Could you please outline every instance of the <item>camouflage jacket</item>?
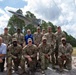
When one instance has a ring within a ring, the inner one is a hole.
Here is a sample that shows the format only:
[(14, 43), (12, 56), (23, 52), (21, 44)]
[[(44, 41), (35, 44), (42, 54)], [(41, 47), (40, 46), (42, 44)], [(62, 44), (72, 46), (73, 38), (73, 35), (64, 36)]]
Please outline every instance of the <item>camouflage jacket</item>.
[(22, 51), (24, 59), (26, 55), (29, 55), (31, 57), (36, 58), (37, 54), (37, 49), (36, 45), (31, 45), (33, 46), (26, 45), (23, 49), (23, 53)]
[(37, 44), (37, 46), (41, 43), (42, 39), (42, 34), (37, 32), (35, 32), (34, 35), (34, 42), (36, 46)]
[(10, 45), (12, 38), (11, 40), (11, 35), (9, 34), (1, 34), (0, 36), (3, 38), (3, 42), (8, 45), (9, 43)]
[(62, 37), (66, 37), (65, 33), (63, 32), (59, 32), (61, 33), (56, 32), (55, 34), (56, 38), (58, 44), (61, 44), (61, 39)]
[(38, 49), (41, 57), (44, 53), (45, 54), (51, 55), (52, 51), (51, 46), (49, 44), (43, 45), (43, 43), (41, 43), (40, 45), (39, 43)]
[(56, 41), (56, 37), (55, 37), (54, 33), (45, 33), (44, 35), (47, 39), (47, 43), (49, 43), (51, 45), (55, 46)]
[(13, 44), (12, 44), (8, 46), (8, 50), (7, 54), (8, 52), (7, 56), (10, 57), (14, 58), (12, 57), (15, 56), (21, 58), (22, 53), (22, 49), (21, 45), (17, 44), (16, 48), (15, 46), (14, 48)]
[(21, 32), (20, 34), (16, 33), (13, 35), (13, 38), (17, 38), (19, 44), (23, 44), (24, 42), (24, 36)]
[(71, 57), (73, 50), (72, 45), (69, 43), (67, 43), (64, 47), (63, 44), (59, 45), (59, 52), (57, 53), (59, 53), (58, 57), (62, 56), (63, 55), (67, 57), (67, 58), (71, 58)]

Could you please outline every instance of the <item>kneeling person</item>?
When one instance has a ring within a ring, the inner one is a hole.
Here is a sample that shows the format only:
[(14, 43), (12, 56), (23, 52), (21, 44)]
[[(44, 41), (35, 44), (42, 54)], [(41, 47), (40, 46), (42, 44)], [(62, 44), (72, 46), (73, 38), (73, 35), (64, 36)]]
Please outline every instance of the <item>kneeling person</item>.
[(30, 38), (28, 39), (28, 43), (23, 49), (23, 56), (24, 60), (20, 62), (22, 62), (22, 66), (21, 64), (23, 70), (25, 71), (25, 67), (24, 64), (25, 66), (25, 61), (27, 61), (27, 65), (29, 69), (29, 73), (31, 73), (31, 75), (35, 75), (34, 74), (36, 67), (37, 55), (37, 49), (36, 45), (32, 44), (32, 39)]
[(73, 69), (72, 68), (72, 55), (73, 49), (71, 44), (67, 43), (66, 42), (66, 38), (62, 38), (61, 40), (62, 44), (59, 46), (59, 50), (58, 61), (60, 69), (60, 71), (63, 71), (63, 68), (65, 68), (69, 70)]
[[(8, 60), (8, 64), (7, 71), (8, 75), (12, 75), (12, 66), (13, 64), (14, 62), (14, 69), (17, 73), (18, 69), (19, 64), (20, 65), (21, 56), (22, 50), (21, 44), (20, 46), (17, 42), (17, 39), (15, 38), (12, 39), (12, 44), (8, 46), (8, 52), (7, 56)], [(12, 60), (13, 62), (12, 64)]]
[(44, 73), (44, 70), (47, 69), (48, 65), (49, 67), (50, 56), (52, 52), (51, 47), (47, 42), (47, 41), (46, 37), (42, 37), (42, 42), (39, 46), (38, 48), (39, 52), (40, 59), (41, 61), (41, 65), (42, 73)]

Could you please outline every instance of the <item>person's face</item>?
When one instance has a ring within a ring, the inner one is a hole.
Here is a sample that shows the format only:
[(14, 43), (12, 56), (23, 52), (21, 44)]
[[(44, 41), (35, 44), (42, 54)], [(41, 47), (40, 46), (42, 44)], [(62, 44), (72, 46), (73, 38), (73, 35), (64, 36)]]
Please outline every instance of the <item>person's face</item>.
[(45, 33), (45, 30), (42, 30), (43, 34)]
[(17, 46), (17, 41), (13, 41), (13, 46)]
[(61, 32), (61, 28), (58, 28), (57, 31), (60, 32)]
[(62, 40), (62, 44), (65, 45), (66, 44), (66, 40)]
[(52, 28), (50, 26), (48, 29), (48, 32), (51, 32), (52, 30)]
[(40, 28), (39, 29), (38, 27), (37, 32), (40, 33)]
[(27, 34), (30, 35), (31, 33), (31, 31), (27, 31)]
[(5, 29), (4, 32), (6, 35), (8, 33), (8, 29)]
[(19, 28), (17, 31), (17, 33), (20, 33), (21, 32)]
[(31, 46), (32, 45), (32, 41), (28, 41), (28, 45)]
[(43, 42), (43, 44), (46, 44), (46, 39), (44, 39)]

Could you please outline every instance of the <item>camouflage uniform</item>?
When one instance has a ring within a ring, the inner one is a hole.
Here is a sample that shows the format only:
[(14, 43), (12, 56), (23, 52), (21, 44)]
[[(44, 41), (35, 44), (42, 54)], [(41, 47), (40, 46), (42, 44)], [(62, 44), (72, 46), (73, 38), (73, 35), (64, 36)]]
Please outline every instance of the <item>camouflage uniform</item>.
[(47, 39), (47, 43), (50, 44), (51, 48), (52, 46), (52, 51), (51, 55), (52, 59), (52, 68), (54, 68), (55, 63), (55, 59), (54, 55), (56, 44), (56, 38), (54, 34), (55, 33), (50, 32), (52, 33), (47, 32), (49, 33), (45, 33), (44, 35)]
[[(66, 43), (66, 45), (64, 47), (63, 44), (59, 45), (59, 49), (58, 58), (58, 62), (60, 67), (60, 71), (64, 70), (63, 69), (63, 67), (64, 67), (69, 70), (71, 70), (72, 66), (72, 56), (71, 58), (73, 50), (73, 49), (71, 45), (72, 44)], [(64, 61), (65, 61), (65, 62), (64, 63)]]
[(40, 42), (41, 44), (42, 38), (42, 34), (37, 32), (35, 32), (34, 35), (34, 41), (35, 45), (39, 46)]
[(24, 35), (21, 33), (16, 33), (13, 35), (14, 36), (12, 37), (17, 39), (19, 44), (22, 46), (23, 46), (24, 40)]
[(60, 33), (58, 32), (55, 33), (56, 39), (56, 45), (55, 54), (56, 60), (56, 64), (58, 64), (58, 50), (59, 46), (61, 43), (61, 39), (62, 37), (66, 37), (65, 33), (61, 31)]
[[(37, 49), (36, 45), (34, 45), (32, 44), (31, 46), (27, 45), (23, 48), (23, 53), (22, 51), (23, 55), (21, 63), (22, 70), (25, 71), (25, 67), (24, 64), (25, 66), (25, 61), (27, 61), (27, 65), (29, 69), (29, 71), (33, 73), (34, 72), (36, 68), (34, 67), (36, 67), (37, 55)], [(31, 63), (28, 59), (28, 58), (25, 57), (29, 56), (30, 56), (30, 58), (32, 59)]]
[(12, 44), (8, 46), (8, 55), (7, 53), (8, 57), (7, 55), (8, 60), (8, 64), (7, 71), (8, 75), (12, 75), (12, 67), (13, 63), (12, 65), (12, 60), (13, 60), (15, 72), (16, 71), (18, 70), (18, 66), (20, 65), (21, 56), (22, 50), (21, 44), (20, 46), (18, 43), (16, 47), (12, 46), (14, 45)]
[(46, 45), (43, 45), (43, 43), (41, 43), (38, 48), (39, 52), (39, 54), (41, 61), (41, 69), (43, 70), (47, 69), (47, 68), (49, 64), (50, 56), (52, 52), (51, 47), (50, 45), (46, 43)]
[(7, 47), (11, 42), (11, 35), (9, 34), (2, 34), (0, 35), (3, 39), (3, 41), (6, 45), (7, 43)]

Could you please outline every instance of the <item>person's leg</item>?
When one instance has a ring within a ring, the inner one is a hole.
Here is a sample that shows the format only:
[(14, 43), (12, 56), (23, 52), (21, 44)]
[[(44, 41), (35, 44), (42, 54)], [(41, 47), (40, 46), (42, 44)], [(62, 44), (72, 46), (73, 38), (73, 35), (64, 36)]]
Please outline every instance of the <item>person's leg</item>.
[(72, 60), (73, 59), (69, 58), (67, 59), (66, 60), (66, 69), (71, 70), (72, 68)]
[(61, 73), (63, 70), (63, 66), (64, 60), (62, 58), (58, 58), (59, 69)]
[(2, 73), (4, 70), (4, 66), (5, 60), (4, 58), (2, 63), (0, 63), (0, 68)]
[(12, 75), (12, 58), (10, 57), (9, 56), (8, 61), (7, 71), (7, 75)]

